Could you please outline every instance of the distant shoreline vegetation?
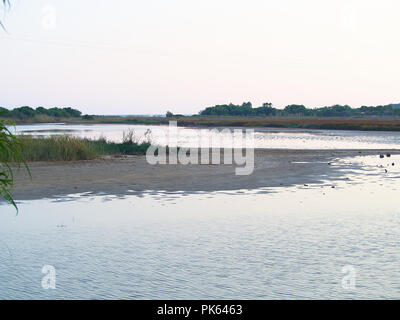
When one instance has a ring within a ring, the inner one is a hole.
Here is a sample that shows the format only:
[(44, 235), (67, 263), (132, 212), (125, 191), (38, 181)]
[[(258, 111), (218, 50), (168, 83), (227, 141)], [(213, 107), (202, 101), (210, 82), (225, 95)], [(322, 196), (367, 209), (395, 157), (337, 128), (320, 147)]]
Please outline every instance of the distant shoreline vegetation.
[[(203, 109), (198, 115), (203, 116), (224, 116), (247, 117), (320, 117), (344, 117), (377, 116), (400, 116), (400, 103), (375, 106), (363, 106), (359, 108), (353, 108), (347, 105), (336, 105), (311, 109), (303, 105), (293, 104), (287, 106), (283, 109), (274, 108), (272, 103), (265, 103), (259, 107), (253, 107), (251, 102), (245, 102), (241, 105), (229, 104), (217, 105)], [(22, 106), (10, 110), (0, 106), (0, 117), (16, 120), (30, 120), (34, 119), (40, 120), (50, 120), (56, 118), (80, 118), (84, 120), (94, 120), (95, 117), (126, 118), (142, 118), (163, 117), (159, 115), (157, 116), (135, 115), (128, 116), (122, 115), (112, 115), (106, 116), (96, 115), (82, 115), (82, 111), (68, 107), (61, 108), (55, 107), (47, 109), (43, 107), (34, 108), (27, 106)], [(190, 116), (177, 114), (167, 111), (165, 118), (173, 118), (196, 117), (196, 115)]]
[(347, 105), (337, 105), (312, 109), (307, 108), (303, 105), (292, 104), (287, 106), (283, 109), (274, 108), (271, 103), (265, 103), (259, 107), (253, 108), (251, 102), (246, 102), (241, 105), (227, 104), (209, 107), (199, 113), (201, 116), (269, 116), (267, 117), (276, 116), (282, 117), (289, 116), (329, 117), (341, 117), (364, 116), (400, 116), (400, 104), (392, 104), (381, 106), (363, 106), (359, 108), (352, 108)]
[(56, 107), (47, 109), (43, 107), (38, 107), (34, 109), (28, 106), (23, 106), (9, 110), (3, 107), (0, 107), (0, 117), (13, 119), (14, 120), (25, 120), (34, 119), (46, 121), (47, 120), (51, 120), (55, 118), (80, 118), (82, 115), (81, 111), (68, 107), (64, 108), (60, 108)]
[(372, 107), (365, 106), (358, 108), (338, 105), (313, 109), (309, 109), (302, 105), (290, 105), (282, 109), (274, 108), (271, 103), (265, 103), (260, 107), (253, 108), (251, 102), (240, 105), (228, 104), (209, 107), (201, 111), (196, 115), (188, 115), (174, 114), (169, 111), (164, 116), (158, 115), (149, 116), (137, 115), (128, 116), (108, 115), (82, 115), (81, 111), (71, 108), (52, 108), (48, 109), (41, 107), (34, 109), (30, 107), (21, 107), (10, 110), (0, 107), (0, 117), (18, 124), (53, 123), (60, 122), (72, 124), (120, 124), (143, 125), (168, 125), (169, 121), (174, 120), (178, 122), (178, 126), (195, 127), (219, 127), (290, 128), (342, 130), (383, 131), (400, 131), (400, 104), (394, 104)]

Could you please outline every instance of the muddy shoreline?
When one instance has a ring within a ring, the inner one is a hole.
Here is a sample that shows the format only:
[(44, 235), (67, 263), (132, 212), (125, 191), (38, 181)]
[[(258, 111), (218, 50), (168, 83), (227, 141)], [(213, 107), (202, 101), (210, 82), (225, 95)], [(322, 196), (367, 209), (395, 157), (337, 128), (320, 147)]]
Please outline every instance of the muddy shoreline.
[(329, 165), (336, 159), (365, 155), (378, 155), (384, 153), (400, 154), (400, 150), (255, 150), (255, 165), (254, 172), (248, 176), (235, 176), (236, 165), (151, 165), (146, 162), (145, 156), (111, 157), (88, 161), (60, 162), (37, 162), (29, 164), (32, 176), (32, 182), (24, 170), (15, 173), (15, 186), (13, 193), (16, 200), (25, 200), (62, 197), (72, 194), (88, 192), (95, 194), (102, 194), (122, 196), (134, 192), (155, 191), (173, 192), (180, 191), (188, 193), (195, 192), (210, 192), (224, 190), (230, 190), (251, 189), (320, 183), (342, 179), (346, 168)]

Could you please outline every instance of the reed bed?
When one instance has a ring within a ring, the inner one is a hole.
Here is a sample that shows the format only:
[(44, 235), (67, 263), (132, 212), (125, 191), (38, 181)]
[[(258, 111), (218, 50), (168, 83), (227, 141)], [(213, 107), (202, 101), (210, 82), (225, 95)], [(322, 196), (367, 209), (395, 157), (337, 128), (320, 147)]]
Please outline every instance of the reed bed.
[[(103, 138), (95, 139), (87, 139), (65, 135), (60, 136), (40, 137), (34, 137), (26, 135), (19, 136), (20, 144), (20, 154), (23, 159), (28, 162), (41, 161), (65, 161), (88, 160), (92, 160), (104, 155), (124, 155), (145, 154), (150, 145), (150, 141), (139, 142), (135, 140), (133, 134), (128, 134), (128, 136), (124, 135), (123, 143), (110, 142)], [(7, 159), (2, 159), (8, 161), (13, 160), (9, 155)], [(0, 158), (8, 156), (5, 154), (1, 154)]]

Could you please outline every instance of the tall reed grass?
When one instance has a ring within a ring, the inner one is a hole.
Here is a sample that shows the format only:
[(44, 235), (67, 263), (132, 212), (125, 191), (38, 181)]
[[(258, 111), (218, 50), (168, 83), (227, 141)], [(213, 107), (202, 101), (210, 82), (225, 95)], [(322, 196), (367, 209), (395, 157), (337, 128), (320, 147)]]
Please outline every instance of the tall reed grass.
[(25, 166), (30, 176), (30, 172), (28, 167), (20, 152), (21, 146), (21, 141), (10, 131), (11, 130), (7, 127), (14, 124), (0, 120), (0, 197), (3, 198), (10, 203), (18, 210), (17, 206), (11, 194), (14, 184), (14, 177), (13, 168), (20, 168), (22, 164)]
[[(148, 148), (151, 144), (147, 137), (142, 141), (136, 138), (133, 131), (129, 131), (124, 134), (122, 143), (117, 143), (108, 141), (104, 138), (94, 139), (88, 139), (64, 135), (60, 136), (40, 137), (34, 137), (27, 135), (23, 135), (19, 137), (20, 142), (19, 153), (24, 160), (29, 162), (40, 161), (64, 161), (87, 160), (91, 160), (104, 155), (124, 155), (145, 154)], [(9, 161), (14, 160), (12, 155), (0, 154), (0, 160)]]

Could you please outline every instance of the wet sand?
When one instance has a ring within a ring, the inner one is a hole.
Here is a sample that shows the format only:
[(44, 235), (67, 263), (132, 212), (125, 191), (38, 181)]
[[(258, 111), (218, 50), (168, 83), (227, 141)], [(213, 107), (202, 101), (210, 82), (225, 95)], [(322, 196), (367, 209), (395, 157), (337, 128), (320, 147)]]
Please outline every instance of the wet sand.
[(105, 194), (122, 196), (133, 192), (154, 191), (174, 192), (178, 191), (189, 192), (249, 189), (319, 183), (341, 179), (347, 167), (333, 166), (329, 164), (336, 159), (364, 155), (378, 155), (384, 153), (400, 154), (400, 150), (255, 150), (255, 171), (249, 176), (235, 176), (235, 165), (151, 165), (147, 163), (145, 156), (105, 157), (99, 160), (67, 162), (38, 162), (29, 164), (32, 176), (32, 181), (24, 169), (15, 174), (15, 187), (13, 194), (16, 200), (24, 200), (61, 197), (71, 194), (89, 192), (96, 194)]

